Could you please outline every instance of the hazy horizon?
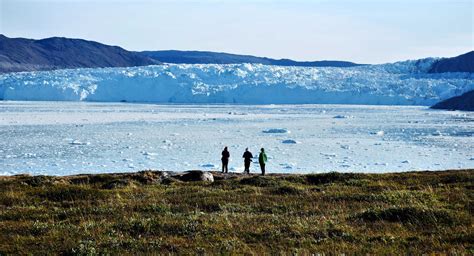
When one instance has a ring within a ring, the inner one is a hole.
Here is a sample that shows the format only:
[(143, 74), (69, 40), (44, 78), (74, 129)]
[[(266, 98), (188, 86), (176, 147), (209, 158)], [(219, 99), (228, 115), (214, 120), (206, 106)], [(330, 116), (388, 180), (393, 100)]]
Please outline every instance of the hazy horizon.
[(285, 58), (303, 61), (328, 60), (341, 60), (372, 64), (430, 57), (450, 57), (459, 55), (473, 50), (473, 2), (468, 0), (454, 1), (441, 0), (359, 1), (340, 0), (336, 1), (286, 1), (250, 0), (246, 1), (188, 0), (178, 2), (166, 0), (153, 1), (145, 0), (131, 2), (122, 0), (85, 1), (71, 0), (0, 0), (0, 33), (8, 37), (18, 37), (39, 39), (53, 37), (79, 38), (122, 47), (132, 51), (157, 50), (188, 50), (221, 52), (268, 57), (278, 59)]

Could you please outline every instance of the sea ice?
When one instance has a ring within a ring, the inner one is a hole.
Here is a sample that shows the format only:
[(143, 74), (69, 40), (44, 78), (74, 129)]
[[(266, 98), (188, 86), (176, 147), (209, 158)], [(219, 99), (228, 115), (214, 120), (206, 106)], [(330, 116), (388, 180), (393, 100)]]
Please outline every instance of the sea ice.
[(79, 140), (73, 140), (73, 141), (69, 143), (72, 145), (90, 145), (90, 142), (83, 142)]
[[(474, 113), (466, 113), (465, 119), (453, 118), (454, 112), (433, 110), (417, 106), (301, 105), (173, 105), (107, 103), (47, 102), (24, 102), (0, 101), (0, 170), (14, 174), (27, 171), (33, 174), (67, 175), (77, 173), (134, 171), (146, 169), (180, 171), (192, 168), (219, 169), (222, 147), (228, 145), (231, 155), (229, 169), (243, 170), (242, 154), (247, 146), (257, 159), (261, 147), (266, 149), (268, 157), (267, 169), (269, 173), (282, 172), (303, 173), (337, 171), (342, 169), (349, 172), (365, 171), (370, 172), (453, 169), (459, 167), (474, 168), (472, 149), (474, 142), (472, 121), (468, 122), (464, 119), (474, 120)], [(295, 137), (290, 139), (288, 134), (264, 134), (270, 127), (292, 131)], [(335, 115), (351, 115), (359, 117), (349, 122), (332, 122)], [(84, 142), (85, 138), (92, 143), (88, 146), (71, 146), (70, 142), (76, 140)], [(209, 118), (218, 119), (211, 122), (199, 122), (203, 113), (207, 113)], [(300, 145), (282, 144), (287, 139), (303, 141)], [(384, 131), (384, 137), (374, 136), (371, 132)], [(244, 112), (250, 115), (228, 115), (229, 112)], [(433, 131), (442, 131), (443, 136), (432, 136)], [(259, 170), (256, 164), (251, 167), (253, 172)], [(203, 162), (214, 167), (202, 167)], [(280, 163), (294, 163), (295, 165), (280, 165)], [(28, 153), (37, 155), (30, 158)], [(180, 136), (171, 136), (177, 132)], [(128, 168), (132, 162), (134, 168)]]

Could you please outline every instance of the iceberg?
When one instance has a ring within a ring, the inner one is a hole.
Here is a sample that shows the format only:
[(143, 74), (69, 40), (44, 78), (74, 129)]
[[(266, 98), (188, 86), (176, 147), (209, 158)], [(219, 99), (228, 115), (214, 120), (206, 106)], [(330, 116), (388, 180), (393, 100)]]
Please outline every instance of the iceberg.
[(335, 67), (295, 67), (273, 66), (258, 64), (168, 64), (139, 67), (68, 69), (61, 70), (9, 73), (0, 75), (0, 100), (74, 101), (115, 102), (184, 103), (223, 103), (246, 104), (359, 104), (382, 105), (429, 105), (474, 89), (474, 73), (427, 73), (435, 59), (429, 58), (421, 60), (341, 68)]

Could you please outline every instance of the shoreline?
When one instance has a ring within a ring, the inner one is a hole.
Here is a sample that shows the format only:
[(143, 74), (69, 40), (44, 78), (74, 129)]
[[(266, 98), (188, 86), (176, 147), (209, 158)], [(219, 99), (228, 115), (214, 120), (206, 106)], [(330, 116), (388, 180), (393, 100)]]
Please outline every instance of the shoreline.
[[(216, 176), (220, 179), (234, 177), (243, 177), (262, 176), (260, 172), (257, 171), (246, 174), (242, 172), (234, 172), (230, 171), (227, 173), (222, 173), (221, 171), (196, 169), (191, 170), (179, 171), (153, 170), (149, 169), (142, 170), (121, 172), (112, 172), (90, 173), (82, 173), (62, 175), (40, 174), (21, 173), (9, 175), (0, 175), (0, 179), (5, 179), (19, 177), (35, 177), (40, 176), (60, 178), (70, 178), (86, 176), (98, 176), (107, 175), (116, 177), (125, 176), (148, 172), (155, 173), (166, 173), (172, 176), (183, 174), (189, 172), (199, 172), (210, 173)], [(294, 176), (317, 175), (322, 175), (332, 173), (342, 174), (371, 175), (398, 174), (430, 173), (456, 172), (459, 171), (474, 171), (474, 168), (459, 168), (457, 169), (447, 169), (425, 170), (392, 171), (386, 172), (355, 172), (333, 171), (320, 172), (302, 173), (281, 173), (277, 172), (273, 173), (266, 173), (263, 177), (279, 177)]]

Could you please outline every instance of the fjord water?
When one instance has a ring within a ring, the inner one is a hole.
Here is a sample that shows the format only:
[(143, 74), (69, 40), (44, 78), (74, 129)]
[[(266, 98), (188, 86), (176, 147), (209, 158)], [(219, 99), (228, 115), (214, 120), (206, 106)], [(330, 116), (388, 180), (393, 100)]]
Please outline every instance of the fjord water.
[[(0, 175), (11, 175), (21, 173), (61, 175), (80, 173), (120, 172), (150, 169), (181, 171), (192, 169), (220, 169), (220, 153), (224, 146), (228, 146), (231, 154), (230, 171), (242, 171), (243, 165), (241, 156), (246, 146), (256, 155), (261, 147), (265, 148), (269, 157), (267, 168), (268, 172), (303, 173), (336, 171), (353, 172), (377, 172), (474, 168), (474, 113), (464, 112), (431, 110), (426, 107), (412, 106), (319, 105), (168, 105), (76, 102), (24, 102), (0, 101)], [(251, 171), (257, 172), (258, 166), (254, 164)]]

